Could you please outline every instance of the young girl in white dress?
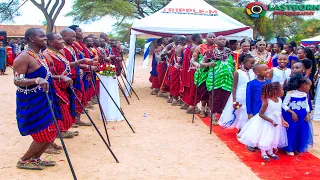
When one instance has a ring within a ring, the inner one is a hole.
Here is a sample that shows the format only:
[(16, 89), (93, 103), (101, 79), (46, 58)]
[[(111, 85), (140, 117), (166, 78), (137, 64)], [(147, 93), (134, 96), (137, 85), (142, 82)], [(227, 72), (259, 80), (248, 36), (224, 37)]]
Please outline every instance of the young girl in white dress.
[(260, 150), (262, 159), (266, 161), (270, 161), (270, 157), (275, 160), (280, 158), (274, 154), (273, 149), (285, 147), (288, 145), (286, 130), (285, 128), (289, 125), (282, 117), (282, 101), (280, 97), (283, 95), (282, 85), (278, 82), (274, 82), (265, 84), (262, 89), (262, 93), (261, 97), (263, 102), (259, 113), (249, 120), (246, 124), (241, 130), (239, 134), (239, 141), (247, 146), (254, 147), (258, 147)]
[(291, 76), (291, 69), (289, 68), (287, 68), (288, 60), (288, 56), (285, 54), (280, 54), (277, 61), (278, 65), (277, 67), (273, 67), (270, 73), (271, 73), (270, 77), (272, 78), (271, 81), (274, 82), (278, 82), (282, 85), (284, 84), (285, 80)]
[(248, 120), (247, 110), (246, 109), (246, 93), (247, 83), (252, 80), (255, 79), (255, 75), (252, 69), (255, 63), (255, 59), (249, 54), (239, 56), (239, 62), (242, 67), (234, 72), (234, 76), (232, 92), (225, 107), (221, 116), (218, 123), (224, 128), (236, 128), (240, 130), (245, 124)]

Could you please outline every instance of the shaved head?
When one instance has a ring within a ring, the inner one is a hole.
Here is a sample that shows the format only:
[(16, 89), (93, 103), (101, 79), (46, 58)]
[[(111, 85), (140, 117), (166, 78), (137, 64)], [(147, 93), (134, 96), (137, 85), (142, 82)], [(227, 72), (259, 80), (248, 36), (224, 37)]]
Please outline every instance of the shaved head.
[(216, 37), (215, 33), (208, 33), (206, 36), (206, 38), (212, 37)]
[(61, 36), (64, 36), (66, 33), (75, 32), (73, 29), (69, 28), (65, 28), (60, 32)]
[(69, 28), (64, 28), (60, 33), (63, 39), (67, 45), (71, 45), (75, 40), (76, 42), (76, 32), (73, 30)]

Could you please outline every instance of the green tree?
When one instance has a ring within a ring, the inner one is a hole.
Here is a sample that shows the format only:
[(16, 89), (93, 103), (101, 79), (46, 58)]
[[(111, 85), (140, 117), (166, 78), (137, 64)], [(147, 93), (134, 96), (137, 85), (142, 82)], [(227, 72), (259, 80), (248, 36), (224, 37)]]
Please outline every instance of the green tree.
[(298, 34), (304, 35), (306, 37), (312, 37), (320, 33), (320, 20), (318, 19), (308, 19), (310, 20), (306, 20), (301, 23), (300, 28)]
[(117, 39), (123, 42), (129, 42), (130, 38), (130, 29), (132, 25), (133, 24), (127, 23), (122, 23), (119, 25), (114, 25), (113, 32), (115, 33), (114, 35), (116, 38)]
[(137, 38), (136, 45), (136, 47), (138, 47), (142, 49), (144, 49), (144, 46), (146, 42), (145, 39), (143, 39)]
[(1, 2), (0, 3), (0, 23), (3, 23), (14, 22), (14, 18), (21, 15), (18, 10), (20, 6), (19, 0), (5, 0)]
[(114, 0), (110, 1), (102, 0), (75, 0), (72, 7), (72, 11), (67, 14), (67, 16), (71, 16), (73, 17), (75, 22), (79, 23), (81, 22), (86, 23), (90, 23), (98, 20), (106, 16), (110, 16), (118, 20), (120, 22), (117, 24), (121, 24), (125, 18), (132, 18), (136, 10), (132, 3), (129, 2), (131, 1), (121, 0)]
[[(47, 3), (43, 0), (40, 1), (42, 2), (38, 2), (35, 0), (30, 0), (43, 14), (44, 15), (47, 22), (47, 27), (46, 32), (48, 33), (53, 31), (54, 25), (57, 18), (65, 4), (65, 0), (49, 0)], [(53, 1), (53, 5), (51, 7), (50, 5)]]

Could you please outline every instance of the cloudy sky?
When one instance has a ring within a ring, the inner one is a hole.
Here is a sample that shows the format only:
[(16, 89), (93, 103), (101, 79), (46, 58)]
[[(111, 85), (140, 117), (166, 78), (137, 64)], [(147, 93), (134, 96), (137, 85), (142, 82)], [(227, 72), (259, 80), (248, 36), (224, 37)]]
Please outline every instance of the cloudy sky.
[[(20, 9), (20, 11), (22, 15), (16, 18), (15, 19), (15, 23), (11, 23), (13, 24), (22, 25), (26, 24), (33, 25), (41, 25), (44, 20), (45, 20), (44, 16), (40, 10), (36, 7), (29, 1), (28, 0)], [(85, 24), (87, 25), (82, 24), (81, 27), (85, 30), (83, 31), (92, 32), (111, 32), (112, 30), (112, 26), (116, 21), (110, 18), (105, 18), (101, 20), (90, 24)], [(72, 21), (73, 17), (65, 17), (64, 15), (70, 11), (72, 10), (72, 5), (73, 1), (71, 0), (66, 0), (65, 6), (63, 8), (57, 19), (55, 24), (59, 26), (69, 26), (73, 24)], [(47, 3), (48, 0), (46, 0)], [(37, 1), (40, 2), (39, 0)]]
[[(42, 23), (45, 19), (41, 11), (37, 8), (30, 2), (28, 0), (20, 9), (20, 13), (21, 11), (22, 16), (17, 17), (14, 24), (21, 25), (26, 24), (33, 25), (37, 25), (35, 24), (41, 25)], [(105, 18), (101, 20), (90, 24), (81, 24), (80, 26), (87, 32), (105, 32), (107, 33), (112, 31), (112, 26), (115, 22), (116, 21), (111, 18)], [(73, 0), (66, 0), (66, 3), (60, 14), (57, 19), (56, 24), (56, 25), (63, 26), (67, 26), (72, 25), (72, 17), (65, 17), (64, 15), (70, 11), (72, 10), (72, 6)], [(311, 0), (307, 2), (310, 4), (320, 4), (320, 0)], [(317, 13), (316, 17), (320, 18), (319, 17), (320, 12), (317, 12)], [(46, 0), (47, 3), (48, 0)]]

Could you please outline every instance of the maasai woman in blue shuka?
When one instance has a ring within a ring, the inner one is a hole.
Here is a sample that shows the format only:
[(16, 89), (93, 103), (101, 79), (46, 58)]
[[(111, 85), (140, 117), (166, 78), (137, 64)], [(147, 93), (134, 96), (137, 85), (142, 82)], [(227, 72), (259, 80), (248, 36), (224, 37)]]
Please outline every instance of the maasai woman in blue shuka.
[[(16, 94), (17, 109), (16, 110), (18, 125), (19, 130), (22, 136), (24, 136), (36, 133), (46, 128), (53, 123), (53, 116), (49, 107), (49, 103), (47, 99), (46, 94), (43, 90), (39, 85), (34, 85), (27, 87), (18, 87)], [(48, 94), (50, 99), (52, 102), (52, 107), (54, 111), (55, 115), (57, 119), (62, 119), (61, 112), (53, 85), (50, 72), (45, 66), (41, 66), (40, 68), (33, 72), (25, 75), (25, 78), (30, 79), (39, 77), (45, 79), (49, 82), (49, 90)]]
[(6, 69), (6, 51), (4, 47), (3, 48), (3, 43), (4, 42), (0, 41), (0, 75), (4, 74), (4, 73)]
[(301, 74), (294, 74), (290, 79), (287, 88), (289, 90), (283, 102), (283, 118), (288, 122), (289, 126), (287, 130), (288, 146), (284, 148), (288, 155), (294, 155), (294, 151), (299, 153), (308, 151), (308, 146), (313, 144), (312, 131), (311, 123), (309, 123), (310, 119), (309, 115), (310, 109), (308, 103), (308, 96), (306, 92), (308, 92), (312, 82)]

